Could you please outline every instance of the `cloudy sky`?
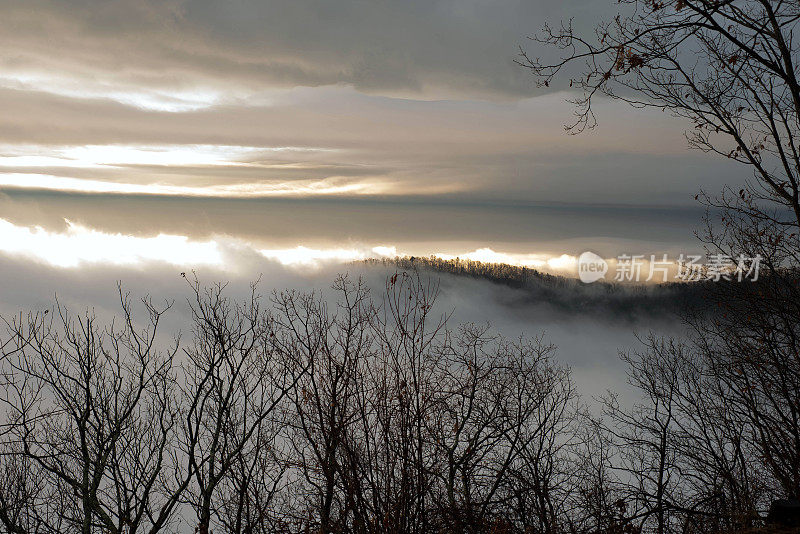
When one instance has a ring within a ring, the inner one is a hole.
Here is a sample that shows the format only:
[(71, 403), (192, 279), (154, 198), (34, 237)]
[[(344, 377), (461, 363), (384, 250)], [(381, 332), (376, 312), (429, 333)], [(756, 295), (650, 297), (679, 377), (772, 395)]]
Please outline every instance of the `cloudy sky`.
[[(529, 73), (514, 62), (522, 45), (532, 56), (549, 54), (526, 39), (545, 23), (571, 18), (582, 29), (615, 14), (616, 0), (112, 0), (0, 0), (0, 287), (0, 316), (51, 306), (55, 294), (63, 305), (114, 314), (117, 280), (135, 295), (149, 294), (181, 302), (187, 292), (179, 273), (196, 270), (203, 281), (230, 280), (236, 292), (260, 276), (264, 292), (274, 287), (325, 288), (342, 268), (358, 271), (379, 291), (387, 272), (352, 266), (353, 260), (399, 254), (456, 256), (526, 265), (563, 274), (574, 274), (574, 256), (589, 249), (609, 259), (621, 254), (676, 254), (700, 249), (692, 234), (703, 214), (693, 198), (700, 188), (713, 192), (743, 179), (742, 169), (686, 149), (682, 123), (664, 113), (635, 110), (615, 102), (597, 101), (598, 129), (571, 136), (562, 127), (573, 118), (567, 83), (538, 90)], [(586, 395), (625, 382), (616, 351), (635, 345), (634, 331), (678, 329), (669, 316), (629, 325), (609, 311), (596, 318), (577, 308), (565, 316), (528, 296), (481, 281), (443, 277), (441, 309), (460, 321), (492, 322), (507, 336), (544, 334), (559, 347), (559, 360), (572, 366)], [(187, 323), (184, 308), (178, 310), (169, 330), (178, 331)]]
[(533, 55), (546, 55), (526, 39), (545, 23), (573, 17), (579, 28), (615, 14), (616, 2), (591, 0), (290, 0), (119, 0), (112, 2), (81, 0), (1, 0), (0, 16), (0, 253), (65, 268), (161, 261), (192, 266), (232, 262), (229, 249), (238, 247), (284, 263), (349, 259), (398, 253), (461, 255), (531, 264), (590, 249), (602, 254), (675, 252), (697, 247), (691, 234), (702, 213), (692, 198), (701, 187), (711, 191), (741, 179), (741, 170), (686, 149), (682, 123), (662, 113), (638, 111), (610, 101), (598, 103), (599, 128), (575, 137), (563, 132), (573, 113), (564, 86), (539, 91), (529, 73), (514, 63), (521, 45)]

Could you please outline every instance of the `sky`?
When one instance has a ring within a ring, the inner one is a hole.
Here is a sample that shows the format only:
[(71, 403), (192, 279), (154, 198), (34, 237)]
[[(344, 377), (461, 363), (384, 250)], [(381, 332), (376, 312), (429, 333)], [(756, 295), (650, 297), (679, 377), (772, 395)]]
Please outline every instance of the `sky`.
[(89, 264), (133, 264), (156, 260), (191, 265), (220, 264), (220, 247), (239, 246), (280, 262), (304, 264), (398, 254), (463, 256), (531, 265), (590, 249), (610, 258), (622, 253), (674, 253), (698, 247), (691, 233), (703, 215), (693, 196), (702, 188), (713, 192), (742, 179), (742, 170), (686, 148), (682, 122), (662, 112), (631, 109), (618, 102), (597, 102), (598, 128), (573, 136), (563, 129), (573, 113), (566, 84), (539, 89), (528, 71), (516, 64), (521, 46), (533, 56), (553, 54), (527, 39), (544, 24), (572, 18), (579, 29), (615, 14), (616, 2), (517, 0), (336, 1), (189, 0), (49, 1), (0, 1), (0, 211), (0, 252), (66, 268)]

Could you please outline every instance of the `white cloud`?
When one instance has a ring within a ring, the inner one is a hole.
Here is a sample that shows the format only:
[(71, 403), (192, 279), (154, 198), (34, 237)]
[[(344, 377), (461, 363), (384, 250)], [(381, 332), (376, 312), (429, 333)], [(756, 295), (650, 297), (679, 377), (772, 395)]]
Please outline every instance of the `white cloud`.
[[(0, 218), (0, 252), (29, 258), (58, 267), (72, 268), (87, 264), (140, 265), (149, 262), (160, 262), (192, 268), (196, 266), (214, 266), (234, 270), (239, 267), (237, 254), (227, 254), (225, 250), (237, 250), (251, 257), (251, 253), (293, 268), (305, 268), (348, 263), (368, 259), (421, 255), (413, 250), (399, 251), (395, 245), (364, 245), (332, 246), (327, 248), (300, 246), (289, 248), (259, 248), (241, 239), (221, 238), (206, 240), (194, 240), (182, 235), (159, 234), (154, 236), (140, 236), (103, 232), (66, 220), (66, 230), (60, 232), (47, 230), (41, 227), (30, 227), (18, 225)], [(489, 248), (481, 248), (470, 252), (461, 253), (437, 252), (432, 255), (444, 259), (460, 258), (489, 263), (504, 263), (568, 275), (575, 274), (576, 257), (570, 255), (520, 254), (497, 252)]]
[(448, 254), (438, 253), (434, 255), (440, 258), (447, 260), (457, 259), (456, 258), (487, 263), (501, 263), (551, 271), (557, 271), (566, 273), (575, 271), (578, 259), (574, 256), (564, 254), (556, 256), (543, 254), (514, 254), (497, 252), (489, 248), (481, 248), (476, 250), (459, 254)]
[(211, 241), (202, 242), (190, 240), (184, 236), (161, 234), (151, 237), (138, 237), (129, 235), (104, 233), (67, 221), (66, 232), (51, 232), (39, 227), (30, 228), (13, 224), (0, 218), (0, 251), (30, 258), (59, 267), (75, 267), (88, 263), (97, 263), (117, 265), (136, 265), (151, 261), (164, 262), (177, 265), (221, 265), (222, 255), (218, 243)]

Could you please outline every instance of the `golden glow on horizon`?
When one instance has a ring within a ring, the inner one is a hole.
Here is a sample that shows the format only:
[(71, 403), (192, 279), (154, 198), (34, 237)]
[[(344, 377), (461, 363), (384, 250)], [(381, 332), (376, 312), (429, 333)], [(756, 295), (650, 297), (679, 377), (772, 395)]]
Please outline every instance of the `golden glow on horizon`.
[(338, 184), (336, 177), (319, 180), (236, 184), (196, 187), (160, 184), (137, 184), (54, 176), (45, 174), (0, 173), (0, 187), (8, 187), (26, 189), (39, 189), (83, 193), (104, 193), (208, 197), (254, 197), (332, 195), (353, 194), (378, 194), (387, 192), (383, 184), (359, 182)]
[(486, 263), (500, 263), (553, 271), (568, 272), (576, 272), (577, 264), (577, 257), (565, 254), (557, 256), (542, 254), (524, 254), (502, 253), (496, 252), (489, 248), (482, 248), (474, 251), (458, 255), (437, 253), (435, 256), (445, 260), (452, 260), (457, 258)]
[[(187, 236), (160, 234), (151, 238), (103, 232), (67, 221), (67, 229), (62, 232), (53, 232), (40, 227), (19, 226), (0, 218), (0, 252), (37, 259), (58, 267), (75, 267), (85, 263), (120, 265), (135, 265), (150, 261), (159, 261), (179, 265), (208, 265), (235, 268), (236, 256), (224, 257), (219, 241), (192, 241)], [(395, 246), (313, 248), (298, 246), (293, 248), (255, 250), (263, 257), (289, 267), (316, 267), (326, 264), (345, 263), (373, 258), (391, 258), (411, 255), (399, 252)], [(459, 255), (439, 253), (434, 255), (444, 259), (460, 258), (493, 263), (505, 263), (568, 272), (575, 264), (575, 257), (566, 255), (549, 257), (542, 255), (505, 254), (485, 248)], [(239, 243), (245, 248), (255, 249), (248, 243)]]
[[(283, 170), (304, 171), (311, 173), (338, 172), (336, 163), (319, 161), (319, 154), (340, 152), (337, 148), (282, 146), (262, 147), (227, 145), (114, 145), (52, 146), (44, 145), (0, 144), (0, 188), (39, 189), (77, 193), (96, 193), (229, 198), (287, 197), (346, 195), (441, 194), (459, 191), (464, 187), (456, 184), (423, 184), (413, 188), (379, 173), (375, 175), (361, 174), (356, 177), (334, 174), (317, 178), (279, 179), (266, 179), (253, 182), (229, 181), (224, 179), (225, 175), (238, 169), (247, 169), (250, 175), (260, 170), (269, 171), (270, 175)], [(96, 179), (97, 170), (112, 169), (132, 175), (129, 180)], [(213, 175), (218, 182), (207, 185), (183, 185), (196, 173), (200, 173), (201, 183), (207, 183), (208, 175)], [(181, 181), (174, 184), (173, 176)]]
[(224, 145), (106, 145), (55, 146), (33, 145), (10, 145), (0, 145), (0, 167), (48, 167), (101, 168), (107, 166), (237, 166), (272, 167), (276, 165), (254, 163), (248, 160), (260, 160), (265, 155), (272, 155), (284, 153), (309, 153), (332, 152), (336, 150), (326, 148), (282, 146), (278, 147), (264, 147)]

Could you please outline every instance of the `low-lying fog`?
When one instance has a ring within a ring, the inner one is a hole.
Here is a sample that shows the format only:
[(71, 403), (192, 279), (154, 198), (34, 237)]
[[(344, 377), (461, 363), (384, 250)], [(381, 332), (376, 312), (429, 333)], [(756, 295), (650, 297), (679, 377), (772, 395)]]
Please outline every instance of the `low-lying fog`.
[[(438, 311), (443, 314), (453, 313), (448, 324), (454, 328), (461, 322), (490, 323), (496, 332), (508, 338), (543, 335), (547, 341), (557, 346), (556, 356), (559, 362), (572, 368), (574, 380), (586, 402), (610, 389), (625, 394), (625, 367), (619, 359), (619, 351), (637, 349), (637, 335), (654, 331), (661, 334), (679, 335), (682, 324), (673, 312), (654, 310), (646, 316), (632, 318), (619, 313), (611, 306), (575, 306), (532, 298), (523, 291), (483, 280), (426, 271), (421, 275), (432, 278), (439, 286)], [(189, 288), (178, 267), (155, 263), (137, 267), (83, 266), (79, 269), (56, 268), (18, 258), (0, 256), (0, 314), (7, 318), (16, 313), (48, 309), (56, 299), (75, 313), (90, 309), (106, 320), (118, 311), (117, 281), (135, 298), (149, 295), (157, 302), (167, 300), (175, 303), (163, 326), (164, 341), (175, 333), (189, 330), (188, 304)], [(321, 292), (328, 299), (335, 298), (330, 286), (337, 274), (346, 272), (353, 278), (362, 277), (372, 289), (373, 295), (378, 301), (382, 298), (387, 277), (396, 271), (393, 267), (380, 265), (340, 264), (310, 269), (287, 268), (276, 263), (253, 257), (234, 272), (206, 268), (196, 272), (202, 283), (228, 282), (229, 296), (245, 296), (251, 282), (260, 278), (259, 290), (267, 299), (273, 290), (292, 289)]]

